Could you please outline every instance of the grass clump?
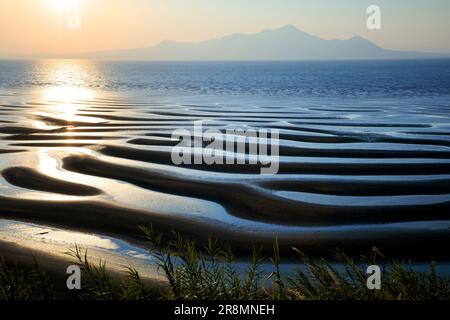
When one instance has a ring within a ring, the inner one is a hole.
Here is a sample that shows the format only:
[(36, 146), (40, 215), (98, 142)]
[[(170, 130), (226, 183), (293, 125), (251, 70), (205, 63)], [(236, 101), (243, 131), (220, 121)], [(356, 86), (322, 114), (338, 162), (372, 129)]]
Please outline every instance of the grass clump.
[[(310, 300), (440, 300), (450, 300), (450, 279), (439, 277), (436, 272), (435, 261), (431, 263), (427, 271), (420, 272), (413, 268), (411, 261), (399, 261), (395, 260), (391, 262), (385, 261), (384, 257), (377, 248), (373, 248), (370, 256), (362, 256), (356, 261), (341, 251), (336, 251), (336, 259), (338, 267), (322, 258), (312, 259), (296, 249), (304, 269), (297, 268), (293, 275), (289, 277), (290, 288), (288, 289), (289, 295), (295, 299)], [(382, 282), (380, 290), (369, 290), (367, 286), (367, 280), (366, 267), (370, 265), (379, 265), (381, 269), (381, 276)]]
[[(150, 247), (149, 252), (156, 259), (159, 271), (163, 273), (167, 281), (167, 286), (163, 289), (142, 279), (137, 270), (127, 267), (121, 275), (109, 272), (105, 260), (95, 264), (89, 260), (88, 253), (77, 246), (67, 253), (82, 272), (82, 289), (75, 298), (82, 299), (105, 300), (152, 300), (156, 299), (211, 300), (427, 300), (450, 299), (450, 279), (441, 277), (436, 273), (435, 263), (431, 263), (427, 271), (418, 271), (410, 261), (388, 261), (377, 248), (373, 248), (368, 256), (361, 256), (356, 259), (347, 255), (341, 251), (336, 251), (334, 259), (330, 260), (310, 257), (294, 247), (293, 250), (299, 261), (293, 271), (285, 274), (281, 267), (282, 261), (278, 240), (274, 242), (272, 255), (268, 257), (262, 255), (262, 248), (253, 248), (246, 264), (238, 261), (230, 247), (220, 246), (216, 240), (210, 237), (206, 243), (200, 244), (184, 237), (175, 231), (168, 237), (155, 233), (151, 226), (141, 228)], [(35, 260), (32, 267), (24, 268), (0, 260), (0, 300), (34, 300), (55, 298), (55, 292), (48, 277)], [(368, 275), (366, 271), (369, 265), (377, 265), (381, 267), (381, 290), (370, 290), (367, 286)]]
[[(150, 252), (157, 260), (169, 283), (168, 299), (219, 299), (248, 300), (258, 299), (271, 300), (415, 300), (450, 299), (450, 279), (439, 277), (435, 269), (435, 263), (431, 263), (429, 270), (425, 272), (419, 272), (413, 268), (411, 261), (396, 261), (388, 262), (378, 249), (374, 247), (368, 256), (360, 256), (357, 260), (340, 251), (336, 251), (333, 263), (323, 258), (311, 258), (296, 248), (293, 248), (299, 260), (296, 268), (289, 274), (284, 274), (281, 270), (281, 262), (279, 243), (275, 240), (272, 257), (263, 257), (261, 248), (253, 250), (249, 265), (245, 271), (238, 272), (235, 258), (231, 249), (218, 246), (217, 241), (210, 238), (207, 244), (199, 245), (194, 241), (186, 239), (176, 232), (172, 232), (172, 240), (164, 241), (163, 236), (154, 232), (152, 227), (142, 228), (152, 248)], [(381, 265), (382, 286), (380, 290), (370, 290), (367, 286), (368, 275), (365, 268), (371, 265)], [(263, 262), (268, 262), (272, 265), (273, 271), (268, 274), (261, 271)]]
[(74, 259), (74, 264), (78, 266), (82, 272), (81, 276), (82, 282), (82, 290), (79, 298), (87, 300), (149, 300), (154, 299), (160, 296), (158, 289), (150, 289), (142, 280), (137, 270), (130, 267), (126, 267), (123, 276), (119, 276), (113, 277), (107, 268), (106, 261), (100, 260), (97, 265), (91, 262), (88, 257), (88, 252), (75, 245), (75, 248), (66, 253)]
[(259, 269), (262, 261), (261, 254), (261, 249), (254, 249), (251, 258), (250, 264), (244, 277), (238, 272), (235, 257), (231, 249), (219, 247), (216, 240), (210, 237), (206, 244), (199, 245), (194, 241), (183, 238), (179, 233), (172, 232), (173, 240), (163, 243), (163, 235), (154, 233), (153, 228), (141, 228), (152, 248), (150, 253), (157, 259), (159, 268), (163, 271), (168, 281), (170, 289), (167, 293), (167, 298), (171, 299), (200, 300), (205, 299), (250, 300), (263, 298), (261, 284), (262, 274)]
[(52, 284), (46, 272), (41, 269), (36, 259), (33, 259), (32, 266), (27, 268), (6, 261), (5, 259), (1, 258), (0, 261), (0, 300), (49, 300), (55, 298), (55, 292)]

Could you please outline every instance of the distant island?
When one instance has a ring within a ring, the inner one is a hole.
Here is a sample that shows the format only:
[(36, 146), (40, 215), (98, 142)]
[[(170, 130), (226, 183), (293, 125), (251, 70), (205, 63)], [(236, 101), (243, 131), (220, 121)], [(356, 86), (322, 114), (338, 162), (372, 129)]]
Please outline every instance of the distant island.
[(364, 38), (356, 36), (346, 40), (326, 40), (304, 32), (292, 25), (287, 25), (281, 28), (270, 30), (266, 30), (250, 35), (237, 33), (216, 39), (193, 43), (186, 42), (164, 41), (151, 47), (113, 51), (104, 51), (67, 56), (63, 58), (84, 58), (108, 60), (129, 60), (156, 61), (160, 60), (171, 61), (191, 61), (226, 60), (234, 61), (241, 60), (332, 60), (369, 59), (413, 59), (444, 58), (450, 56), (443, 54), (397, 51), (384, 49)]

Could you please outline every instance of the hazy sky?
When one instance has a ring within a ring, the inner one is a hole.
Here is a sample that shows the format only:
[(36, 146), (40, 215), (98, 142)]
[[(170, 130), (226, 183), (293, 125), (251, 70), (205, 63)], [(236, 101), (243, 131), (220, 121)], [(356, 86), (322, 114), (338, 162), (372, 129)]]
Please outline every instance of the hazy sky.
[[(291, 23), (304, 31), (327, 39), (336, 38), (344, 39), (356, 35), (361, 35), (387, 49), (445, 52), (450, 52), (450, 0), (342, 0), (338, 1), (312, 0), (0, 0), (0, 56), (9, 56), (40, 53), (65, 53), (143, 47), (165, 40), (190, 41), (199, 41), (222, 36), (235, 32), (254, 33), (269, 28), (276, 28)], [(369, 31), (366, 27), (366, 8), (372, 4), (380, 5), (382, 12), (382, 31)], [(77, 30), (69, 30), (66, 25), (68, 16), (63, 7), (71, 4), (78, 3), (81, 9), (81, 28)]]

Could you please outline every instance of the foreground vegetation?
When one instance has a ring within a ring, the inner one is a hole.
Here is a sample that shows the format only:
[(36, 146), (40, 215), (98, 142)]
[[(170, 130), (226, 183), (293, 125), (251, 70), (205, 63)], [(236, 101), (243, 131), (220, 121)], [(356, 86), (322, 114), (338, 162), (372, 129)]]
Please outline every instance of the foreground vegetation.
[[(412, 267), (411, 262), (385, 261), (383, 255), (374, 247), (369, 255), (355, 259), (338, 250), (332, 262), (322, 258), (311, 258), (293, 247), (299, 260), (297, 268), (289, 274), (283, 274), (280, 267), (281, 260), (278, 242), (274, 243), (272, 257), (263, 257), (261, 249), (254, 248), (245, 271), (238, 270), (236, 259), (231, 249), (219, 246), (216, 240), (210, 238), (206, 244), (199, 244), (173, 231), (169, 241), (149, 228), (142, 228), (150, 247), (150, 252), (157, 260), (160, 271), (165, 275), (168, 284), (164, 289), (153, 287), (143, 280), (135, 269), (127, 268), (121, 278), (115, 277), (110, 274), (104, 261), (94, 265), (88, 258), (88, 252), (76, 247), (68, 253), (82, 271), (82, 290), (77, 294), (76, 299), (123, 300), (179, 299), (192, 300), (196, 299), (273, 300), (399, 300), (411, 300), (450, 299), (450, 279), (437, 276), (433, 262), (427, 272), (418, 272)], [(44, 272), (35, 261), (32, 267), (24, 268), (0, 260), (0, 300), (46, 300), (59, 298), (52, 285), (51, 277)], [(367, 278), (366, 267), (375, 264), (382, 265), (382, 290), (369, 290), (366, 285)], [(261, 270), (263, 262), (270, 262), (273, 271), (267, 274)]]

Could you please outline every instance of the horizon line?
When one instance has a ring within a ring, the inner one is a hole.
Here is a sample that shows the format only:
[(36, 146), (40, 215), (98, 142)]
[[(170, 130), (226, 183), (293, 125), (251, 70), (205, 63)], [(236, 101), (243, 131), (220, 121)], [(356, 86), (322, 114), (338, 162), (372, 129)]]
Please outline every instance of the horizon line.
[(115, 59), (85, 58), (79, 57), (79, 58), (49, 57), (38, 57), (32, 58), (18, 57), (14, 58), (4, 57), (0, 57), (0, 61), (34, 61), (57, 60), (65, 60), (101, 62), (117, 62), (146, 63), (198, 63), (231, 62), (229, 63), (238, 62), (359, 62), (363, 61), (370, 62), (370, 61), (375, 62), (403, 61), (438, 60), (450, 60), (450, 52), (448, 57), (443, 56), (431, 57), (421, 57), (417, 58), (413, 57), (407, 58), (354, 58), (344, 59), (346, 58), (338, 59), (262, 59), (260, 60), (256, 59), (226, 60), (221, 59), (201, 60), (141, 60), (125, 59), (121, 60)]

